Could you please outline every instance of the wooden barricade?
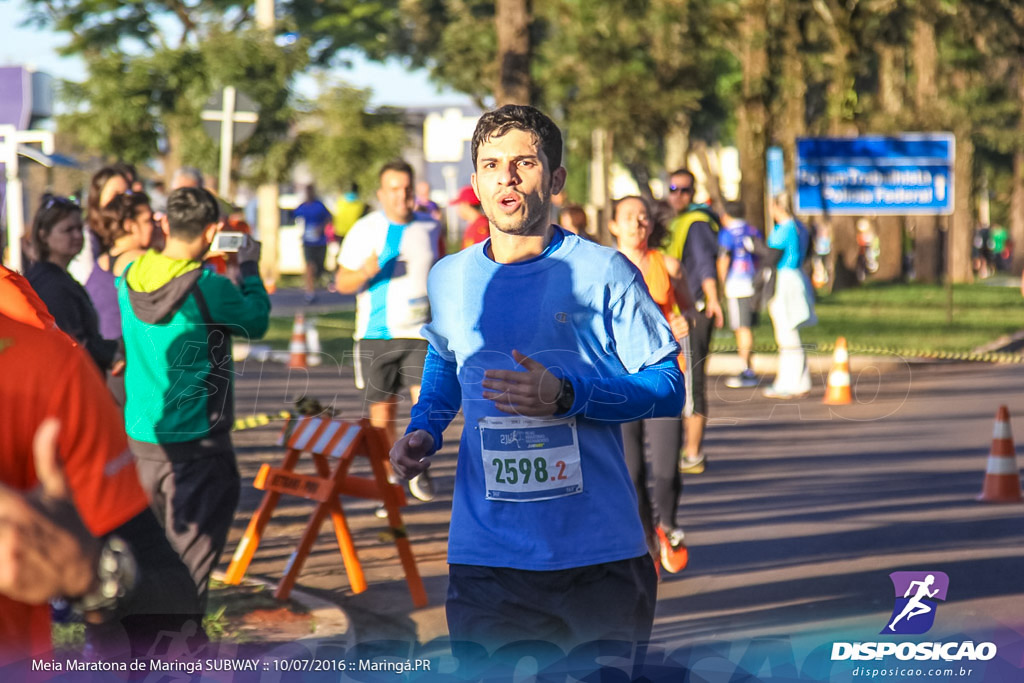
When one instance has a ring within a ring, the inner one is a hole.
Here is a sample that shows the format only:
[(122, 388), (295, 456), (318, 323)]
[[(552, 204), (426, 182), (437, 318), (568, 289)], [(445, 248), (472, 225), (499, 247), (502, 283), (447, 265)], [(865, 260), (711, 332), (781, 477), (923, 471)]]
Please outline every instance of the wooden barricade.
[[(254, 481), (255, 487), (266, 492), (236, 549), (226, 574), (226, 584), (236, 584), (241, 581), (255, 553), (265, 529), (282, 494), (297, 496), (317, 503), (302, 538), (286, 565), (284, 574), (275, 592), (275, 598), (282, 601), (288, 597), (318, 536), (325, 517), (330, 514), (342, 558), (353, 593), (366, 591), (367, 585), (339, 496), (344, 495), (381, 501), (387, 512), (389, 525), (404, 570), (414, 606), (427, 606), (427, 596), (413, 556), (400, 510), (406, 503), (404, 488), (388, 481), (388, 444), (383, 430), (370, 426), (367, 420), (348, 422), (320, 417), (304, 417), (287, 423), (278, 444), (287, 448), (284, 461), (279, 469), (263, 463)], [(355, 457), (368, 458), (373, 477), (357, 477), (348, 474)], [(318, 476), (300, 474), (293, 471), (305, 451), (312, 456)], [(331, 469), (329, 459), (334, 459), (336, 465)]]

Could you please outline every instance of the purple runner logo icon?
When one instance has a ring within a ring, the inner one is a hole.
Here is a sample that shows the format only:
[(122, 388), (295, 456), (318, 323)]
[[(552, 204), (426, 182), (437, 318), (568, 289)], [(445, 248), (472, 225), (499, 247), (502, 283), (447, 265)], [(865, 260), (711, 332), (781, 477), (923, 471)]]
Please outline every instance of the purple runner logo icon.
[(945, 573), (938, 571), (904, 571), (891, 573), (890, 577), (894, 586), (895, 602), (892, 614), (881, 634), (924, 634), (933, 626), (938, 600), (946, 600), (949, 578)]

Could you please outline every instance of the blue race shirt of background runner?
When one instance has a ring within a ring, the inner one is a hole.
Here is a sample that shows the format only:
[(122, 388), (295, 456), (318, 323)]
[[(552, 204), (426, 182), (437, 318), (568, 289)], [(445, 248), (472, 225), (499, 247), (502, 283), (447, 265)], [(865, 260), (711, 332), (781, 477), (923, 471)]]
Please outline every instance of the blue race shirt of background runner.
[(719, 232), (719, 252), (728, 252), (731, 258), (725, 284), (725, 295), (732, 298), (753, 296), (754, 291), (753, 281), (756, 270), (756, 261), (754, 256), (744, 245), (744, 238), (748, 237), (762, 239), (760, 231), (743, 221), (736, 221), (727, 225), (723, 225)]
[(328, 243), (325, 230), (326, 226), (332, 219), (330, 212), (322, 202), (316, 200), (311, 202), (304, 202), (293, 211), (297, 225), (301, 222), (303, 233), (303, 245), (308, 246), (324, 246)]
[(792, 218), (775, 226), (769, 236), (767, 243), (769, 247), (783, 249), (784, 253), (777, 265), (778, 269), (798, 269), (802, 266), (804, 257), (807, 252), (810, 237), (806, 228)]

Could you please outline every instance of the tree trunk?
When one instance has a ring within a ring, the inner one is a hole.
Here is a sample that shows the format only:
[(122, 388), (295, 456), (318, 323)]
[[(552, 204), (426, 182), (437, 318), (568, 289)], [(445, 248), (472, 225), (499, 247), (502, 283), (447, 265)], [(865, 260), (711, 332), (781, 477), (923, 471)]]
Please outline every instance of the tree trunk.
[[(924, 8), (920, 8), (918, 14), (914, 19), (911, 34), (911, 47), (913, 70), (913, 89), (914, 117), (919, 128), (923, 130), (937, 129), (940, 119), (937, 100), (938, 58), (933, 18), (925, 15)], [(914, 259), (915, 280), (926, 283), (936, 283), (942, 271), (940, 234), (939, 229), (940, 222), (947, 219), (934, 217), (918, 217), (913, 219)]]
[(693, 153), (696, 157), (704, 174), (706, 189), (710, 203), (719, 211), (723, 200), (721, 188), (720, 177), (718, 170), (720, 157), (716, 148), (716, 163), (712, 164), (709, 156), (707, 143), (703, 140), (696, 140), (693, 145)]
[[(1014, 245), (1011, 269), (1011, 273), (1016, 275), (1024, 271), (1024, 150), (1018, 145), (1013, 156), (1012, 185), (1011, 191), (1010, 204), (1009, 233)], [(1024, 59), (1016, 65), (1016, 87), (1020, 111), (1017, 128), (1018, 132), (1018, 140), (1024, 133)]]
[(945, 222), (946, 218), (930, 216), (913, 217), (911, 230), (914, 246), (914, 280), (919, 282), (933, 284), (939, 280), (942, 270), (939, 256), (941, 251), (940, 228), (940, 220)]
[(879, 63), (878, 80), (878, 97), (881, 110), (889, 120), (885, 122), (890, 126), (894, 125), (903, 109), (903, 95), (905, 88), (905, 66), (902, 46), (882, 45), (877, 50)]
[(640, 194), (648, 203), (653, 202), (654, 196), (650, 186), (651, 177), (649, 168), (645, 163), (638, 161), (631, 161), (624, 164), (637, 184)]
[(933, 19), (919, 14), (914, 20), (911, 42), (914, 74), (914, 100), (917, 121), (927, 126), (936, 121), (936, 111), (938, 71), (938, 57)]
[[(847, 31), (848, 11), (841, 3), (828, 3), (823, 0), (813, 0), (812, 6), (822, 20), (831, 47), (825, 57), (829, 70), (828, 81), (825, 88), (825, 114), (826, 128), (829, 135), (838, 136), (858, 133), (848, 118), (848, 98), (854, 87), (853, 76), (850, 61), (855, 48)], [(858, 284), (855, 274), (858, 251), (854, 218), (825, 216), (824, 221), (830, 226), (833, 237), (834, 291)]]
[(828, 219), (833, 234), (832, 253), (833, 263), (835, 273), (833, 290), (839, 290), (858, 285), (859, 282), (856, 277), (856, 271), (859, 248), (857, 243), (856, 218), (848, 216), (833, 216)]
[(665, 157), (664, 162), (666, 173), (670, 174), (687, 166), (690, 144), (690, 133), (691, 123), (689, 117), (682, 113), (679, 113), (668, 132), (665, 141)]
[(610, 183), (610, 170), (613, 151), (612, 133), (602, 128), (596, 128), (591, 132), (592, 152), (590, 179), (590, 203), (597, 211), (596, 233), (601, 244), (613, 244), (607, 226), (611, 206)]
[(973, 192), (973, 174), (974, 144), (971, 138), (969, 125), (963, 125), (957, 130), (954, 169), (954, 212), (952, 218), (950, 231), (947, 237), (947, 273), (954, 283), (970, 282), (972, 278), (971, 259), (971, 249), (974, 229)]
[(170, 191), (174, 174), (184, 164), (181, 156), (182, 138), (181, 131), (178, 125), (174, 121), (165, 120), (166, 138), (166, 148), (161, 158), (164, 175), (165, 186)]
[(786, 188), (791, 195), (796, 192), (795, 179), (796, 139), (806, 134), (806, 94), (807, 88), (803, 56), (801, 50), (804, 41), (801, 29), (802, 21), (798, 3), (781, 0), (783, 4), (783, 33), (780, 84), (781, 113), (773, 125), (776, 140), (783, 148), (786, 165)]
[(883, 281), (897, 281), (902, 275), (902, 232), (903, 218), (896, 216), (882, 216), (875, 221), (877, 232), (880, 242), (880, 253), (878, 259), (878, 269), (872, 279)]
[(531, 53), (530, 35), (531, 9), (530, 0), (496, 0), (496, 12), (498, 79), (495, 91), (495, 100), (499, 107), (508, 104), (530, 104), (532, 84), (530, 69)]
[(766, 100), (769, 69), (767, 46), (768, 25), (766, 0), (747, 0), (743, 5), (743, 18), (740, 23), (739, 49), (742, 74), (742, 101), (737, 114), (737, 138), (741, 176), (740, 197), (745, 204), (747, 221), (760, 226), (765, 217), (765, 169), (768, 134), (768, 109)]
[(1014, 153), (1013, 160), (1012, 191), (1011, 189), (1009, 232), (1014, 245), (1011, 273), (1015, 275), (1024, 271), (1024, 151), (1019, 150)]
[(828, 80), (825, 90), (825, 100), (827, 128), (830, 135), (838, 135), (857, 132), (848, 130), (848, 98), (855, 88), (851, 59), (856, 47), (848, 32), (849, 12), (843, 3), (834, 2), (830, 3), (825, 0), (813, 0), (812, 6), (822, 20), (829, 43), (829, 50), (824, 57), (829, 68)]

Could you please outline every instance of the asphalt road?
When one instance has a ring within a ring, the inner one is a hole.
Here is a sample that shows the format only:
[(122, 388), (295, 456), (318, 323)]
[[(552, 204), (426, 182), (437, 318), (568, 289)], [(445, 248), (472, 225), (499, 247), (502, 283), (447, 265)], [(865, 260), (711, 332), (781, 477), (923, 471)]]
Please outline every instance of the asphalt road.
[[(981, 490), (997, 406), (1007, 404), (1020, 434), (1024, 435), (1024, 367), (958, 363), (921, 365), (889, 361), (883, 373), (869, 360), (852, 358), (855, 403), (839, 407), (823, 406), (823, 376), (808, 399), (797, 402), (771, 401), (752, 389), (726, 389), (719, 378), (711, 384), (712, 417), (705, 440), (709, 463), (705, 474), (686, 477), (679, 520), (686, 530), (691, 563), (680, 575), (662, 575), (651, 657), (701, 673), (689, 680), (730, 680), (739, 670), (757, 674), (765, 680), (794, 680), (801, 674), (816, 680), (859, 680), (850, 672), (859, 662), (827, 662), (833, 641), (878, 641), (895, 603), (890, 571), (943, 571), (949, 576), (949, 596), (938, 608), (928, 639), (990, 640), (999, 646), (997, 659), (961, 680), (1024, 680), (1024, 504), (985, 504), (974, 499)], [(414, 649), (446, 634), (443, 605), (447, 581), (445, 553), (457, 423), (433, 469), (440, 496), (429, 504), (414, 502), (403, 512), (431, 605), (414, 610), (385, 523), (373, 517), (370, 501), (346, 499), (344, 504), (370, 587), (362, 594), (351, 593), (332, 533), (326, 525), (298, 583), (342, 605), (362, 641), (405, 640)], [(359, 417), (363, 407), (352, 386), (351, 368), (318, 367), (305, 372), (251, 362), (241, 366), (236, 391), (240, 414), (277, 411), (303, 393), (339, 407), (342, 417)], [(293, 498), (280, 508), (250, 570), (265, 577), (279, 576), (309, 516), (310, 504)], [(263, 428), (236, 434), (243, 480), (247, 485), (261, 462), (280, 462), (275, 429)], [(227, 550), (231, 552), (262, 494), (244, 484), (241, 507)], [(997, 672), (997, 664), (1011, 671), (1011, 679)]]

